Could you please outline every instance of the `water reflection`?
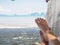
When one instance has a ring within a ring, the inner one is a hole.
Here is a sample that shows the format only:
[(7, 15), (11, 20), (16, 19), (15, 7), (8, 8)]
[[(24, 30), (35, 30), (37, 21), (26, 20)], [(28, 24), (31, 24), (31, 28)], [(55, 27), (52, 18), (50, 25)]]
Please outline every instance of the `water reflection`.
[(36, 29), (0, 29), (0, 45), (31, 45), (35, 43), (35, 42), (39, 42), (40, 41), (39, 38), (40, 40), (39, 35), (39, 31)]

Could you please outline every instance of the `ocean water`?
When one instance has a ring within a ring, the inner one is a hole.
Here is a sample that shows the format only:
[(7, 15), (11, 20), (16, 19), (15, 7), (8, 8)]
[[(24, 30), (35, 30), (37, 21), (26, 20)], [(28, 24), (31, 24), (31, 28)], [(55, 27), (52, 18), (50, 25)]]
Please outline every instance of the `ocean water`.
[(9, 29), (5, 28), (6, 29), (0, 29), (0, 45), (32, 45), (36, 42), (39, 42), (40, 41), (39, 34), (39, 30), (36, 28), (25, 28), (15, 29), (17, 28), (13, 29)]

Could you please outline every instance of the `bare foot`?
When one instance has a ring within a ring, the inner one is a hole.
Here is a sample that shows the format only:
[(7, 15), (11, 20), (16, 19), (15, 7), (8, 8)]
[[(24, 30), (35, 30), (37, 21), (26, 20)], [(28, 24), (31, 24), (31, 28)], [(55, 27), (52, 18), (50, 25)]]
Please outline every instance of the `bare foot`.
[(46, 21), (47, 20), (41, 19), (43, 18), (38, 18), (36, 19), (35, 20), (35, 21), (40, 29), (45, 31), (49, 30), (49, 27)]
[[(42, 37), (44, 43), (47, 43), (45, 42), (50, 40), (51, 42), (52, 40), (55, 45), (60, 45), (60, 43), (55, 35), (51, 32), (49, 27), (47, 23), (44, 19), (40, 18), (37, 18), (35, 21), (40, 29), (42, 29), (42, 34), (44, 34), (40, 36)], [(40, 33), (41, 35), (41, 32)], [(47, 41), (47, 39), (48, 39), (48, 40)]]
[[(46, 32), (48, 32), (49, 34), (50, 30), (49, 27), (47, 23), (44, 19), (40, 18), (37, 18), (35, 21), (40, 29), (41, 29), (40, 36), (41, 36), (44, 41), (45, 39), (45, 42), (48, 41), (48, 36), (47, 38)], [(41, 32), (42, 32), (42, 33), (41, 34)]]
[(49, 42), (47, 37), (44, 37), (43, 33), (44, 32), (40, 31), (40, 36), (42, 40), (41, 43), (41, 45), (48, 45)]

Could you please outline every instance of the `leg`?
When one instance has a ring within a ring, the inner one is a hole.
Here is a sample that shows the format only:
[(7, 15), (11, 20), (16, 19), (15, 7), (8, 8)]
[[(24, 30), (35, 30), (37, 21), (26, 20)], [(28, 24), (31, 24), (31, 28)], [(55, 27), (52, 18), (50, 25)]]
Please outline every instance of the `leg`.
[[(42, 40), (41, 45), (48, 45), (48, 39), (47, 38), (45, 39), (43, 34), (41, 30), (40, 32), (40, 36)], [(46, 39), (47, 39), (47, 40), (46, 41)]]
[[(45, 39), (46, 41), (46, 37), (48, 40), (49, 42), (49, 40), (53, 42), (54, 45), (60, 45), (60, 43), (55, 35), (51, 32), (47, 23), (44, 19), (40, 18), (36, 19), (35, 21), (37, 24), (39, 28), (44, 29), (42, 31), (44, 39), (43, 37), (43, 41)], [(46, 35), (46, 36), (45, 37), (45, 35)], [(41, 35), (41, 37), (42, 37), (42, 36)], [(45, 42), (45, 43), (46, 43), (47, 42)]]

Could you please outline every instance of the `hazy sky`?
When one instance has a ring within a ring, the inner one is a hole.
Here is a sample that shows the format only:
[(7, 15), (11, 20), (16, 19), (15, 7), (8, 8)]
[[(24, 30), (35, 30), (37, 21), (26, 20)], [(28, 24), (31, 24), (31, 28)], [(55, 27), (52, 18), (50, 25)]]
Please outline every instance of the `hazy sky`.
[[(9, 0), (0, 0), (0, 15), (2, 14), (7, 15), (15, 15), (13, 14), (20, 15), (25, 15), (37, 12), (38, 13), (42, 13), (40, 12), (46, 13), (47, 8), (47, 4), (46, 4), (45, 0), (17, 0), (13, 1)], [(10, 26), (23, 27), (35, 27), (36, 26), (34, 20), (37, 16), (35, 17), (34, 15), (33, 17), (31, 16), (25, 17), (27, 16), (22, 17), (24, 16), (20, 17), (11, 17), (1, 16), (3, 17), (0, 16), (0, 26), (3, 26), (1, 27), (6, 26)], [(40, 17), (41, 17), (41, 16), (40, 15)], [(44, 17), (44, 16), (43, 15), (43, 17)]]

